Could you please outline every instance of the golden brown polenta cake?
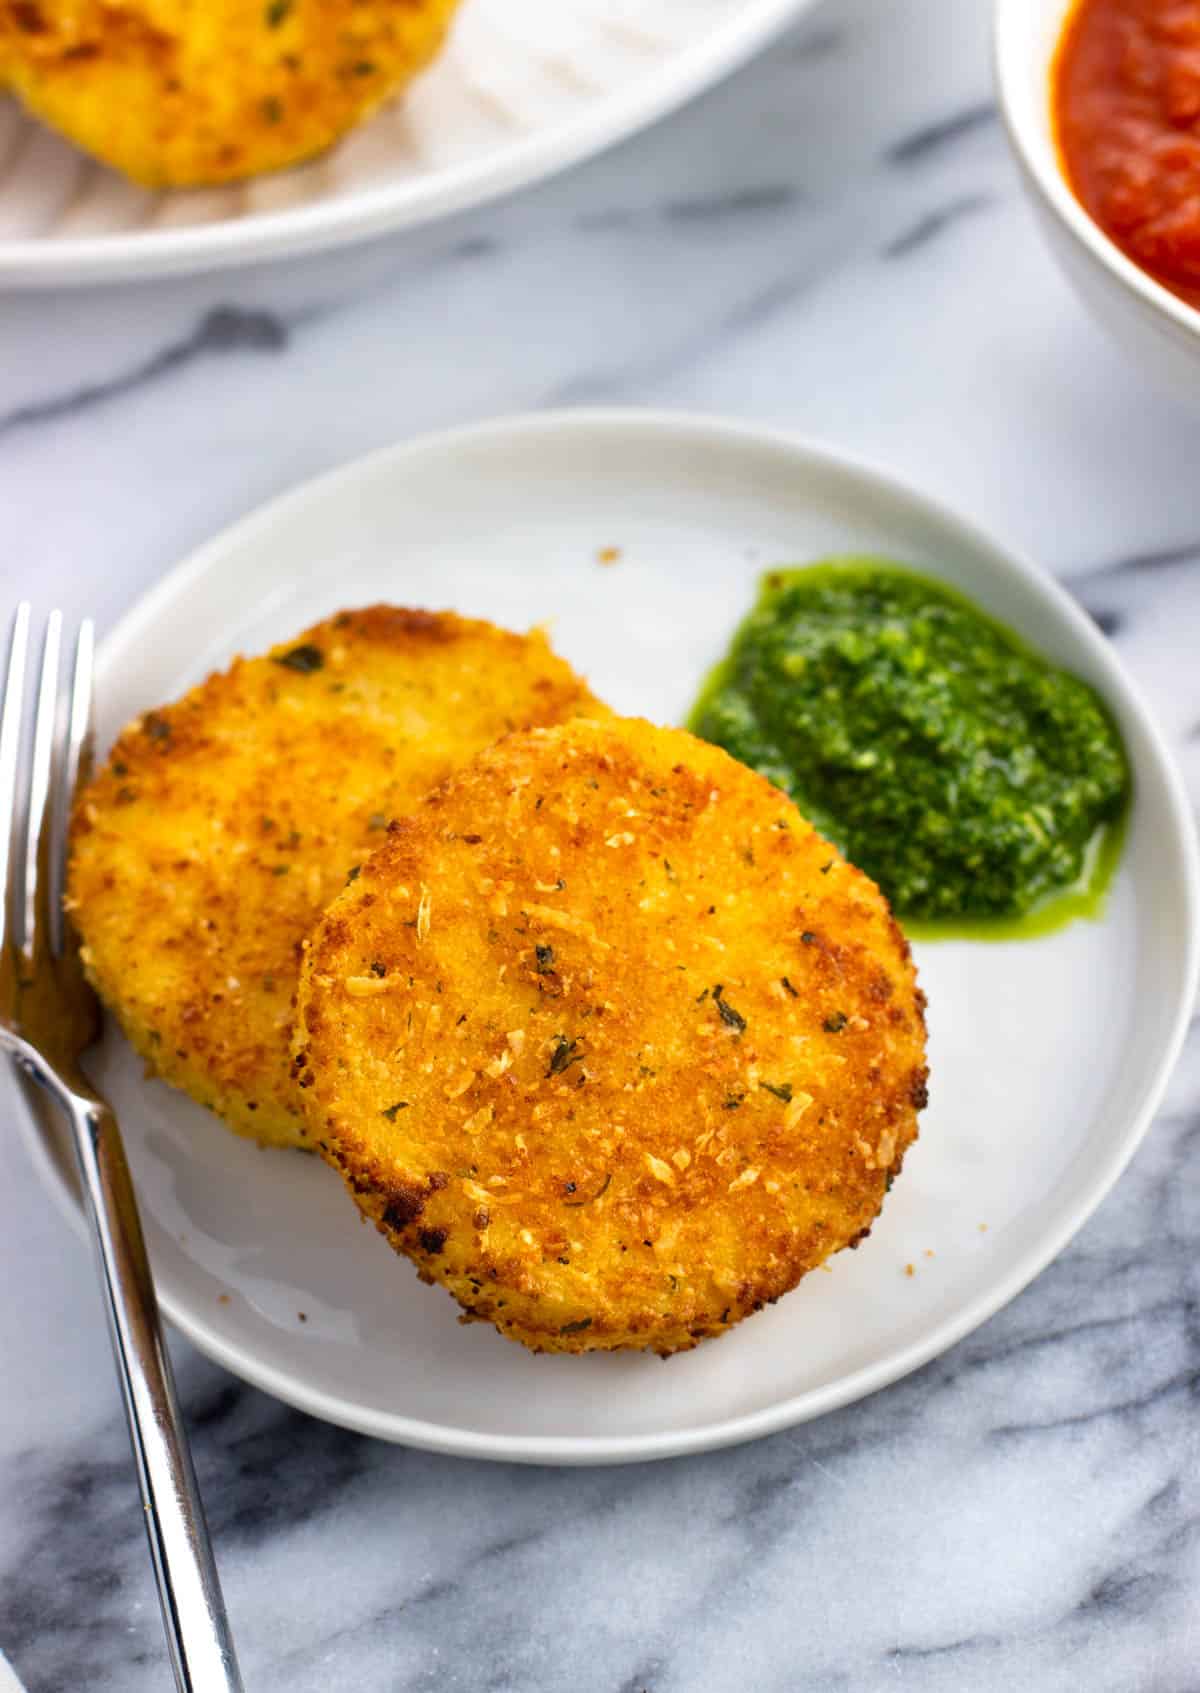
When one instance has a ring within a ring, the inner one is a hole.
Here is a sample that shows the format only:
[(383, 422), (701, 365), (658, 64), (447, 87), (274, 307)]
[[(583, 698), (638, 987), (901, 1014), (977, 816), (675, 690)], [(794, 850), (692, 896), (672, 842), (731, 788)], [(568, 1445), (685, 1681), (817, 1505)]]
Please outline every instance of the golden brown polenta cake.
[(923, 1006), (907, 944), (876, 885), (845, 861), (769, 782), (686, 732), (612, 718), (511, 735), (461, 769), (402, 820), (325, 914), (307, 948), (298, 1001), (296, 1067), (313, 1139), (390, 1242), (477, 1317), (533, 1349), (567, 1351), (631, 1347), (670, 1353), (722, 1332), (868, 1231), (911, 1142), (926, 1095)]
[(292, 1011), (302, 940), (322, 910), (384, 835), (388, 821), (496, 737), (512, 729), (605, 710), (540, 633), (520, 635), (456, 615), (379, 606), (335, 616), (258, 658), (240, 659), (173, 704), (141, 716), (121, 734), (105, 767), (82, 795), (74, 814), (68, 896), (89, 976), (132, 1042), (159, 1075), (220, 1114), (239, 1133), (278, 1144), (304, 1144), (306, 1130), (288, 1067)]
[(0, 74), (31, 112), (102, 161), (149, 187), (217, 184), (290, 165), (323, 150), (424, 68), (441, 46), (458, 0), (0, 0)]

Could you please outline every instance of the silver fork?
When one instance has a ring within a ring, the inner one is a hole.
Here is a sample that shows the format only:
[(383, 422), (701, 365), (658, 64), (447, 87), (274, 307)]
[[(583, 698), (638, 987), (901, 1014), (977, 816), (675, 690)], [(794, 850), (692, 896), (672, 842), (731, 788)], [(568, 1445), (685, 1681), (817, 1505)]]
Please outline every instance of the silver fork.
[(80, 966), (78, 942), (62, 905), (69, 803), (90, 764), (93, 675), (93, 629), (87, 620), (78, 631), (68, 709), (60, 725), (59, 674), (63, 619), (55, 610), (46, 623), (27, 782), (19, 793), (31, 612), (24, 602), (13, 622), (0, 730), (0, 1051), (8, 1051), (33, 1103), (38, 1088), (55, 1101), (69, 1122), (84, 1206), (91, 1229), (130, 1434), (176, 1686), (187, 1693), (242, 1693), (242, 1686), (159, 1316), (134, 1194), (115, 1116), (81, 1071), (78, 1059), (99, 1032), (99, 1008)]

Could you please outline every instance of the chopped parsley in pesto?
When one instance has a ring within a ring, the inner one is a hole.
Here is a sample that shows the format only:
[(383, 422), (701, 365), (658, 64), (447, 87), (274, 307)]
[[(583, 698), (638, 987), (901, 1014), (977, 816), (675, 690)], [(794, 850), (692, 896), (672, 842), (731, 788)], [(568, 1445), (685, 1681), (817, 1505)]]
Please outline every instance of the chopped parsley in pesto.
[(1020, 918), (1089, 875), (1098, 831), (1122, 819), (1131, 786), (1121, 737), (1101, 701), (1088, 684), (1053, 666), (955, 591), (880, 559), (847, 559), (765, 575), (759, 599), (692, 712), (691, 729), (759, 771), (791, 796), (814, 824), (882, 887), (901, 917), (932, 922)]

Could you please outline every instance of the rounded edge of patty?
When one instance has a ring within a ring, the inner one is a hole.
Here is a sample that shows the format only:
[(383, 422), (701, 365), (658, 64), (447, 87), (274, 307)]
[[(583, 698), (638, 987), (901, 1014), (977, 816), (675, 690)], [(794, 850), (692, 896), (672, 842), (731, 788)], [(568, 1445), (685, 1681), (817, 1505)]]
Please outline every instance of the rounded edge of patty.
[(295, 165), (327, 149), (426, 68), (443, 44), (459, 0), (263, 0), (251, 5), (174, 6), (167, 0), (81, 0), (66, 9), (41, 0), (0, 0), (0, 73), (31, 114), (98, 159), (149, 189), (222, 184)]
[(295, 1062), (315, 1142), (392, 1246), (455, 1296), (465, 1314), (536, 1350), (687, 1349), (779, 1297), (835, 1251), (864, 1239), (901, 1164), (926, 1098), (923, 1006), (907, 943), (878, 888), (823, 841), (784, 795), (719, 749), (639, 720), (613, 719), (509, 736), (456, 773), (399, 824), (315, 929), (301, 974)]
[(288, 1068), (292, 1010), (302, 942), (325, 906), (398, 815), (460, 763), (516, 724), (554, 722), (573, 713), (607, 710), (538, 630), (522, 635), (456, 613), (377, 605), (328, 617), (258, 657), (240, 658), (169, 705), (141, 714), (121, 732), (105, 764), (78, 799), (72, 822), (68, 901), (90, 980), (149, 1070), (219, 1115), (234, 1132), (269, 1145), (308, 1146), (307, 1130)]

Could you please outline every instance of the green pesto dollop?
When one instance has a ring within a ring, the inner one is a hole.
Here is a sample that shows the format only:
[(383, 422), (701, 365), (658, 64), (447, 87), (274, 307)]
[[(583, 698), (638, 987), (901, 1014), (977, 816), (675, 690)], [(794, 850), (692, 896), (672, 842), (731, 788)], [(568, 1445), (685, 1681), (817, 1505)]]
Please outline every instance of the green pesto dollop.
[[(792, 797), (815, 825), (882, 887), (900, 918), (920, 924), (972, 926), (1079, 915), (1112, 869), (1131, 783), (1121, 736), (1097, 694), (1081, 680), (1055, 667), (957, 592), (885, 560), (838, 558), (804, 569), (770, 571), (763, 579), (760, 596), (694, 708), (689, 727), (763, 774)], [(1030, 933), (1053, 926), (1038, 920)]]

